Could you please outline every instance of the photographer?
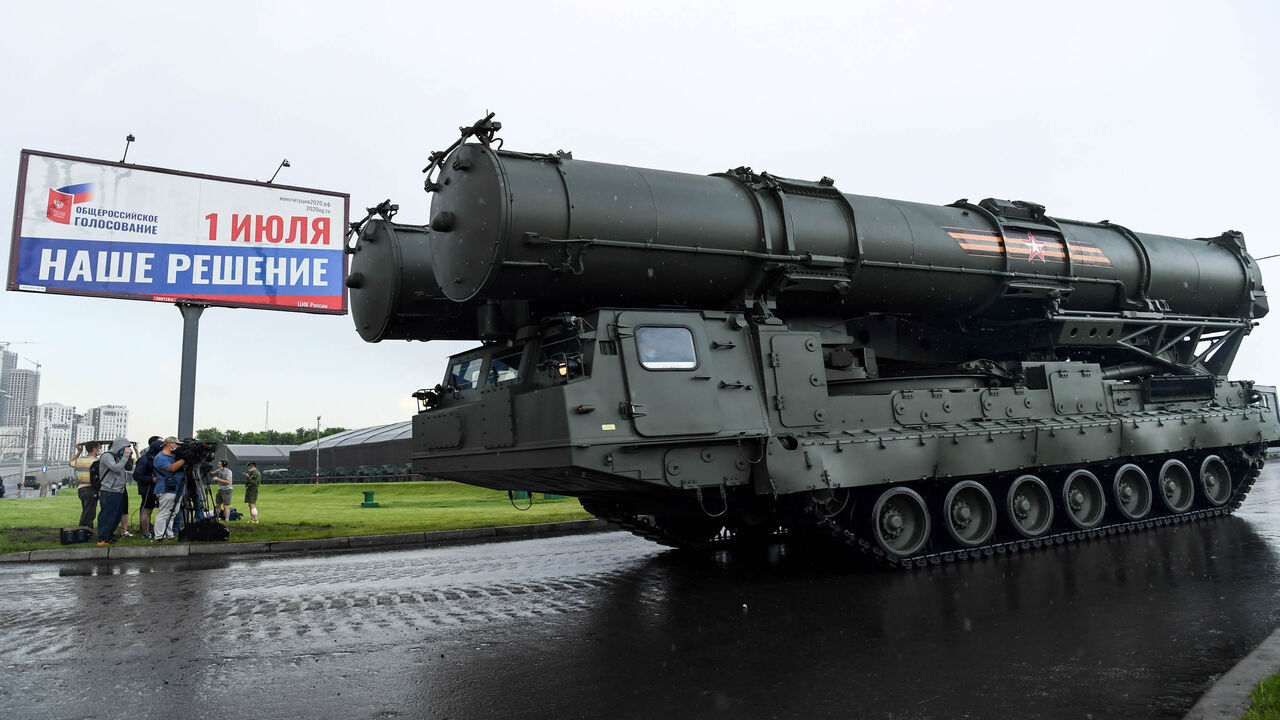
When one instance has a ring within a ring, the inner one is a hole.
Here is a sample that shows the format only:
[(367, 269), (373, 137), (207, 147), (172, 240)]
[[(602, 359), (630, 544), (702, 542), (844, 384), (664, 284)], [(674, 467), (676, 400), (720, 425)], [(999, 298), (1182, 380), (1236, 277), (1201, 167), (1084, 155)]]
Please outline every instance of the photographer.
[(152, 460), (156, 481), (154, 492), (159, 500), (159, 506), (153, 529), (156, 542), (174, 538), (173, 523), (179, 491), (185, 479), (184, 466), (187, 460), (175, 458), (174, 453), (179, 444), (178, 439), (172, 435), (164, 439), (162, 447)]
[(120, 437), (113, 442), (108, 452), (99, 457), (100, 477), (100, 503), (101, 509), (98, 519), (98, 546), (106, 546), (113, 541), (112, 536), (118, 525), (126, 506), (126, 467), (135, 450), (126, 438)]
[(158, 507), (158, 500), (154, 491), (155, 484), (153, 462), (155, 455), (159, 453), (162, 444), (160, 436), (151, 436), (148, 441), (147, 448), (141, 452), (135, 463), (133, 474), (140, 500), (140, 512), (139, 523), (140, 535), (147, 539), (151, 539), (151, 521), (152, 511)]
[(82, 510), (79, 521), (79, 526), (92, 528), (97, 508), (98, 494), (91, 485), (90, 478), (90, 469), (99, 452), (99, 442), (87, 442), (76, 445), (76, 453), (69, 459), (69, 465), (75, 469), (76, 484), (78, 497), (81, 502)]

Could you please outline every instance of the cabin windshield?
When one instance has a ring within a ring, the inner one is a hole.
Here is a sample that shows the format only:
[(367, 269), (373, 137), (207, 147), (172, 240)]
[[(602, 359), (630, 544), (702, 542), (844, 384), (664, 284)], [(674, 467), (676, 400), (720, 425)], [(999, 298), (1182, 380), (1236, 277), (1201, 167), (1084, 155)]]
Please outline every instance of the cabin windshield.
[(453, 389), (462, 390), (471, 389), (477, 386), (484, 358), (471, 358), (456, 362), (451, 365), (448, 380), (448, 386)]

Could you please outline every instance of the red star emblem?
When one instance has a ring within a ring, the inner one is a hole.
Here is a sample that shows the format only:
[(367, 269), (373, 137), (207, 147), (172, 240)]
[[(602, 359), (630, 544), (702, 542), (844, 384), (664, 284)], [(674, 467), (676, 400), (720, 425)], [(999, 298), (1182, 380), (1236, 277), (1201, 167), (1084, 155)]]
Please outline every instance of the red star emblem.
[(1028, 233), (1025, 243), (1028, 249), (1028, 262), (1038, 258), (1041, 262), (1047, 262), (1044, 253), (1045, 244), (1036, 239), (1032, 234)]

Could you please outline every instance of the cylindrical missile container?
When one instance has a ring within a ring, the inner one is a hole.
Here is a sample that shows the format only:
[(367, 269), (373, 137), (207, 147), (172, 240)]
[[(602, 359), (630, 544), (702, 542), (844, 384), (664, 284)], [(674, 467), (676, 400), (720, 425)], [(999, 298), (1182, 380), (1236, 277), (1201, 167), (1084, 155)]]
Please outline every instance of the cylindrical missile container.
[(1130, 231), (1121, 225), (1053, 219), (1038, 205), (993, 200), (938, 206), (839, 193), (830, 181), (800, 182), (742, 170), (704, 176), (582, 161), (560, 156), (508, 152), (464, 143), (445, 160), (432, 197), (429, 229), (378, 231), (393, 246), (353, 259), (352, 268), (362, 281), (402, 289), (353, 292), (352, 307), (360, 316), (393, 315), (405, 324), (388, 323), (381, 333), (361, 326), (373, 336), (398, 337), (427, 331), (436, 316), (419, 305), (441, 299), (472, 306), (489, 301), (519, 299), (550, 310), (579, 311), (601, 306), (733, 308), (765, 293), (775, 297), (781, 311), (835, 310), (847, 316), (863, 313), (928, 313), (959, 318), (1008, 310), (1006, 298), (1051, 297), (1062, 309), (1080, 311), (1143, 311), (1157, 308), (1185, 316), (1261, 317), (1267, 311), (1260, 276), (1238, 233), (1205, 239), (1183, 239)]

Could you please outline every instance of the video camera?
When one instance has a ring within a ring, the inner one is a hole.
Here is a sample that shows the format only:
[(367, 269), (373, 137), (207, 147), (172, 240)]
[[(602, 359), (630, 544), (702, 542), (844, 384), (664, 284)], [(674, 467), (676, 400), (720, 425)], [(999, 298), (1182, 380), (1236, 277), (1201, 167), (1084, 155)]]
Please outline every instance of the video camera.
[(180, 443), (173, 451), (173, 456), (177, 459), (185, 460), (188, 466), (205, 463), (211, 463), (218, 444), (202, 442), (188, 438)]
[(185, 461), (189, 478), (202, 480), (212, 472), (214, 455), (218, 446), (216, 443), (202, 442), (188, 437), (180, 443), (173, 451), (173, 456), (177, 459)]

